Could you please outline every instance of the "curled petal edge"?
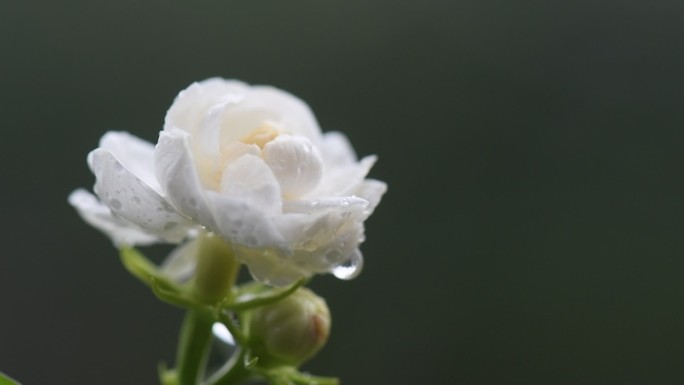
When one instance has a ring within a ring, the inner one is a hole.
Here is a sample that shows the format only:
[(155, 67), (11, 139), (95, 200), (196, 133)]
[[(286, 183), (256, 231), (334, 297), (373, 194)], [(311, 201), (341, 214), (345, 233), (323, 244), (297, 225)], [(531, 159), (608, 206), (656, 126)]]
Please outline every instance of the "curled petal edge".
[(121, 218), (114, 216), (109, 208), (98, 200), (96, 196), (83, 189), (77, 189), (70, 194), (67, 201), (75, 208), (84, 221), (99, 230), (110, 238), (116, 247), (134, 246), (138, 245), (145, 246), (161, 242), (161, 239), (140, 229), (131, 223)]
[(148, 233), (154, 234), (166, 242), (177, 243), (184, 239), (194, 225), (184, 216), (179, 213), (160, 195), (125, 167), (108, 149), (96, 149), (89, 154), (89, 162), (96, 177), (95, 192), (103, 203), (116, 215), (136, 225)]

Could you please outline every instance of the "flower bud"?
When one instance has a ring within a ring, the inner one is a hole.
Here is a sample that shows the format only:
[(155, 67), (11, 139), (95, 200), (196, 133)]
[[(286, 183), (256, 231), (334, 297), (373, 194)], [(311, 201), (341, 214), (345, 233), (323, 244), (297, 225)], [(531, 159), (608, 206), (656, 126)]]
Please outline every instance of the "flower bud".
[(259, 359), (259, 364), (265, 366), (272, 366), (287, 365), (298, 366), (316, 354), (325, 344), (329, 335), (331, 320), (330, 313), (325, 300), (306, 288), (300, 288), (288, 297), (276, 303), (254, 309), (250, 319), (250, 337), (255, 354)]
[(203, 303), (214, 304), (220, 301), (228, 295), (234, 284), (239, 265), (235, 258), (232, 248), (220, 238), (212, 234), (202, 234), (198, 240), (198, 246), (196, 250), (197, 256), (197, 263), (193, 287), (195, 296)]

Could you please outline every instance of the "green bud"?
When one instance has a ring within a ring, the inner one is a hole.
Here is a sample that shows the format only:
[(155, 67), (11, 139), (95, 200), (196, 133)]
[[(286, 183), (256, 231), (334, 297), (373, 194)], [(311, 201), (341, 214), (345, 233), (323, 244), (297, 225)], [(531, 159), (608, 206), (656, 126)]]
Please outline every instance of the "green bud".
[(203, 234), (196, 241), (198, 242), (197, 253), (197, 266), (193, 286), (194, 294), (199, 301), (209, 304), (215, 304), (229, 295), (235, 281), (237, 273), (239, 269), (239, 264), (236, 260), (231, 246), (218, 237), (212, 234)]
[(330, 313), (325, 300), (306, 288), (300, 288), (292, 294), (279, 302), (254, 309), (249, 320), (250, 345), (252, 346), (254, 354), (258, 357), (260, 366), (274, 366), (287, 365), (298, 366), (316, 354), (325, 344), (329, 335), (331, 320)]

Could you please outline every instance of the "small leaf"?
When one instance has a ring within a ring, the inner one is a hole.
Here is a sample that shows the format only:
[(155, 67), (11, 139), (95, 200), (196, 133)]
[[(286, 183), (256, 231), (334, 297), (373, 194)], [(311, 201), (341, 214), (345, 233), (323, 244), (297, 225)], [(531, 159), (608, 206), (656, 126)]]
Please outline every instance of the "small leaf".
[(6, 375), (1, 372), (0, 373), (0, 385), (20, 385), (20, 383), (12, 379)]

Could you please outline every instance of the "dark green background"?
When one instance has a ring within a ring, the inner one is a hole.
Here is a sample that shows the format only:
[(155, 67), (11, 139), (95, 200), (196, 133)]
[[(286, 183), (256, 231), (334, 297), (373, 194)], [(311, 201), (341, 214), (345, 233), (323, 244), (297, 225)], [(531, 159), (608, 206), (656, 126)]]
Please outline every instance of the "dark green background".
[(684, 384), (684, 113), (684, 3), (678, 1), (513, 1), (509, 0), (351, 1), (40, 1), (0, 0), (0, 314), (0, 369), (29, 384), (154, 384), (157, 361), (172, 359), (181, 312), (154, 299), (151, 293), (124, 271), (109, 240), (83, 223), (65, 201), (72, 188), (93, 186), (84, 158), (107, 129), (127, 130), (153, 142), (176, 93), (193, 81), (218, 76), (277, 86), (300, 96), (312, 106), (324, 130), (346, 131), (360, 155), (379, 154), (379, 161), (371, 176), (389, 182), (389, 192), (367, 225), (366, 270), (356, 281), (342, 282), (329, 276), (316, 278), (312, 286), (327, 298), (335, 319), (329, 346), (306, 368), (321, 374), (339, 375), (345, 384)]

